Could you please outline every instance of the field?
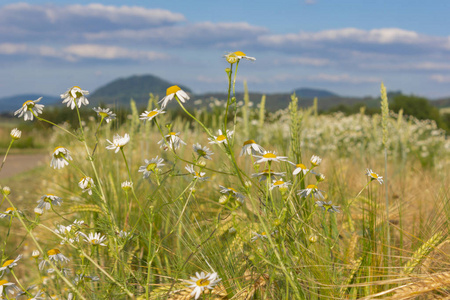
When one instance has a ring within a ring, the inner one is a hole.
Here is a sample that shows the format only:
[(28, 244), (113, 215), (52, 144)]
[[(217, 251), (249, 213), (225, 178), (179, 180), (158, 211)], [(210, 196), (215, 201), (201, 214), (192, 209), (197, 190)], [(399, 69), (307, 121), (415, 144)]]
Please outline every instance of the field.
[[(341, 114), (319, 115), (316, 104), (309, 109), (298, 109), (298, 98), (292, 94), (290, 107), (276, 112), (265, 112), (264, 102), (252, 105), (246, 96), (242, 99), (234, 99), (235, 71), (240, 60), (230, 61), (228, 99), (217, 101), (202, 109), (185, 110), (183, 104), (189, 98), (177, 86), (169, 87), (166, 101), (177, 102), (185, 113), (174, 115), (151, 98), (144, 113), (131, 102), (131, 113), (126, 122), (119, 124), (110, 110), (99, 110), (97, 118), (83, 119), (78, 107), (86, 104), (83, 90), (73, 87), (66, 100), (80, 120), (77, 129), (60, 123), (50, 136), (35, 133), (34, 140), (45, 147), (53, 167), (46, 165), (23, 175), (2, 181), (0, 249), (1, 253), (0, 297), (22, 299), (401, 299), (450, 299), (449, 191), (450, 141), (434, 122), (390, 113), (384, 85), (381, 90), (382, 115), (367, 116), (364, 112), (348, 116)], [(52, 121), (40, 118), (33, 106), (25, 107), (25, 111), (35, 114), (33, 124)]]

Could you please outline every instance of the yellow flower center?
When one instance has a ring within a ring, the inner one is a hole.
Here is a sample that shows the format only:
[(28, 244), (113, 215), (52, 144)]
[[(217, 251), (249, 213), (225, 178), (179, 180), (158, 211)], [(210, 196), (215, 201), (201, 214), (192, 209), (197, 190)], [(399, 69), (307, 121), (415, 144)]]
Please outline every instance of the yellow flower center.
[(217, 141), (222, 141), (226, 140), (226, 139), (225, 135), (220, 135), (217, 137)]
[(170, 132), (169, 135), (173, 135), (176, 136), (178, 134), (175, 132)]
[(228, 189), (236, 193), (238, 192), (233, 188), (229, 187)]
[(2, 266), (2, 267), (6, 267), (10, 265), (10, 264), (14, 262), (14, 260), (9, 260), (5, 261), (3, 265)]
[(251, 144), (255, 144), (255, 141), (253, 140), (249, 140), (244, 142), (244, 146)]
[(236, 55), (239, 56), (246, 56), (246, 54), (241, 51), (237, 51), (233, 53)]
[(211, 282), (207, 279), (200, 279), (196, 281), (197, 286), (208, 286), (210, 283)]
[(91, 243), (94, 244), (98, 244), (99, 242), (99, 240), (97, 239), (91, 239)]
[(11, 207), (10, 207), (6, 209), (6, 213), (11, 213), (16, 210), (14, 209), (16, 208)]
[(327, 204), (323, 204), (323, 206), (325, 209), (327, 211), (332, 208), (332, 205)]
[(306, 166), (305, 165), (300, 163), (301, 164), (297, 164), (296, 166), (297, 168), (306, 169)]
[(266, 236), (267, 235), (266, 232), (262, 232), (261, 234), (262, 236)]
[(6, 280), (0, 280), (0, 286), (4, 285), (5, 284), (9, 282)]
[(152, 171), (156, 168), (157, 164), (155, 163), (151, 163), (147, 165), (146, 170), (148, 171)]
[(159, 113), (156, 111), (152, 111), (148, 113), (147, 116), (148, 117), (150, 118), (153, 117)]
[(370, 174), (371, 176), (372, 177), (376, 179), (378, 179), (378, 175), (375, 173), (372, 173)]
[(47, 252), (47, 253), (49, 256), (56, 255), (61, 253), (59, 249), (52, 249)]
[(206, 154), (206, 152), (204, 150), (200, 149), (197, 150), (198, 155), (203, 156), (207, 155)]
[(195, 172), (195, 176), (199, 177), (203, 177), (197, 172)]
[(311, 184), (307, 186), (307, 189), (317, 189), (317, 186), (313, 184)]
[(23, 107), (27, 106), (27, 109), (30, 109), (34, 107), (35, 105), (35, 103), (31, 100), (29, 100), (23, 103)]
[(73, 95), (73, 90), (76, 89), (80, 89), (76, 91), (75, 92), (75, 98), (77, 99), (83, 96), (82, 91), (81, 93), (81, 88), (78, 86), (73, 86), (71, 89), (70, 93)]
[(274, 183), (275, 187), (276, 185), (280, 185), (284, 183), (284, 181), (280, 180), (279, 180)]
[(104, 112), (99, 112), (99, 115), (103, 118), (104, 118), (108, 116), (108, 113)]
[(62, 150), (64, 151), (59, 151), (58, 154), (55, 154), (55, 152), (59, 149), (64, 149), (64, 147), (59, 146), (54, 149), (54, 154), (52, 155), (56, 158), (63, 158), (64, 156), (64, 152), (66, 151)]
[(276, 154), (271, 153), (267, 153), (263, 155), (263, 159), (264, 158), (274, 159), (278, 157), (275, 155)]
[(171, 94), (173, 94), (179, 91), (180, 89), (181, 91), (181, 88), (175, 85), (173, 86), (172, 86), (168, 88), (167, 87), (166, 94), (167, 96)]

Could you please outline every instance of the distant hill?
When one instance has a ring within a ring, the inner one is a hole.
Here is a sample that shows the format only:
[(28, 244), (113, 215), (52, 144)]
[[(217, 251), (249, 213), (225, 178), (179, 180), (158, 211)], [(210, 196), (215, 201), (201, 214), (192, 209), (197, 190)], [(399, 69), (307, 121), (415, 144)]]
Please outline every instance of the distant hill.
[(149, 93), (157, 94), (161, 97), (165, 95), (167, 88), (175, 84), (188, 93), (192, 92), (189, 88), (179, 84), (169, 82), (156, 76), (150, 75), (136, 75), (130, 77), (117, 79), (97, 89), (90, 95), (89, 99), (93, 104), (104, 103), (124, 103), (129, 104), (130, 99), (133, 98), (138, 105), (147, 104), (149, 97)]
[(312, 99), (316, 97), (321, 98), (329, 98), (334, 97), (332, 98), (337, 98), (340, 96), (336, 94), (329, 91), (320, 89), (304, 88), (299, 88), (301, 89), (296, 89), (294, 92), (299, 98)]
[(46, 105), (52, 105), (56, 103), (61, 101), (60, 97), (56, 96), (52, 96), (39, 94), (20, 94), (22, 95), (17, 95), (0, 98), (0, 113), (13, 113), (22, 106), (25, 101), (30, 100), (37, 100), (40, 96), (44, 98), (38, 103)]
[(445, 98), (443, 99), (439, 99), (431, 101), (430, 101), (432, 105), (438, 108), (445, 108), (450, 107), (450, 98)]

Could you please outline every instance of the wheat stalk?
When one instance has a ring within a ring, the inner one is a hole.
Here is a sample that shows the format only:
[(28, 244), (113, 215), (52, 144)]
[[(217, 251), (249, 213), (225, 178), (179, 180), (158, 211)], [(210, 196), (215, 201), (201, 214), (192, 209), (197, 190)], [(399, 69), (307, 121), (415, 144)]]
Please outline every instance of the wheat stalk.
[(442, 232), (438, 232), (435, 234), (427, 241), (420, 247), (416, 250), (409, 261), (405, 264), (404, 269), (404, 274), (410, 274), (414, 270), (416, 266), (420, 264), (423, 259), (428, 256), (433, 249), (439, 244), (441, 243), (444, 238), (444, 234)]

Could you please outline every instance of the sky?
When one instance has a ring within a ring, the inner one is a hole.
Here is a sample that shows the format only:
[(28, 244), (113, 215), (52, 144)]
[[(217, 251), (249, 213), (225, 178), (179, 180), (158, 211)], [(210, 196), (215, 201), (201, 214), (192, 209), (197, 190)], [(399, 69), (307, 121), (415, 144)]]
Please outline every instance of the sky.
[(0, 97), (29, 93), (48, 95), (59, 95), (75, 84), (90, 92), (120, 77), (148, 74), (156, 75), (172, 83), (190, 87), (195, 93), (212, 92), (225, 92), (227, 87), (225, 68), (229, 66), (223, 57), (228, 52), (241, 51), (257, 59), (253, 62), (244, 61), (239, 64), (237, 90), (241, 90), (245, 78), (251, 91), (268, 93), (289, 92), (302, 87), (325, 89), (346, 96), (378, 96), (382, 80), (389, 90), (433, 98), (450, 97), (450, 1), (386, 0), (369, 1), (357, 0), (274, 0), (208, 1), (201, 0), (107, 1), (32, 1), (24, 2), (1, 0), (0, 5)]

